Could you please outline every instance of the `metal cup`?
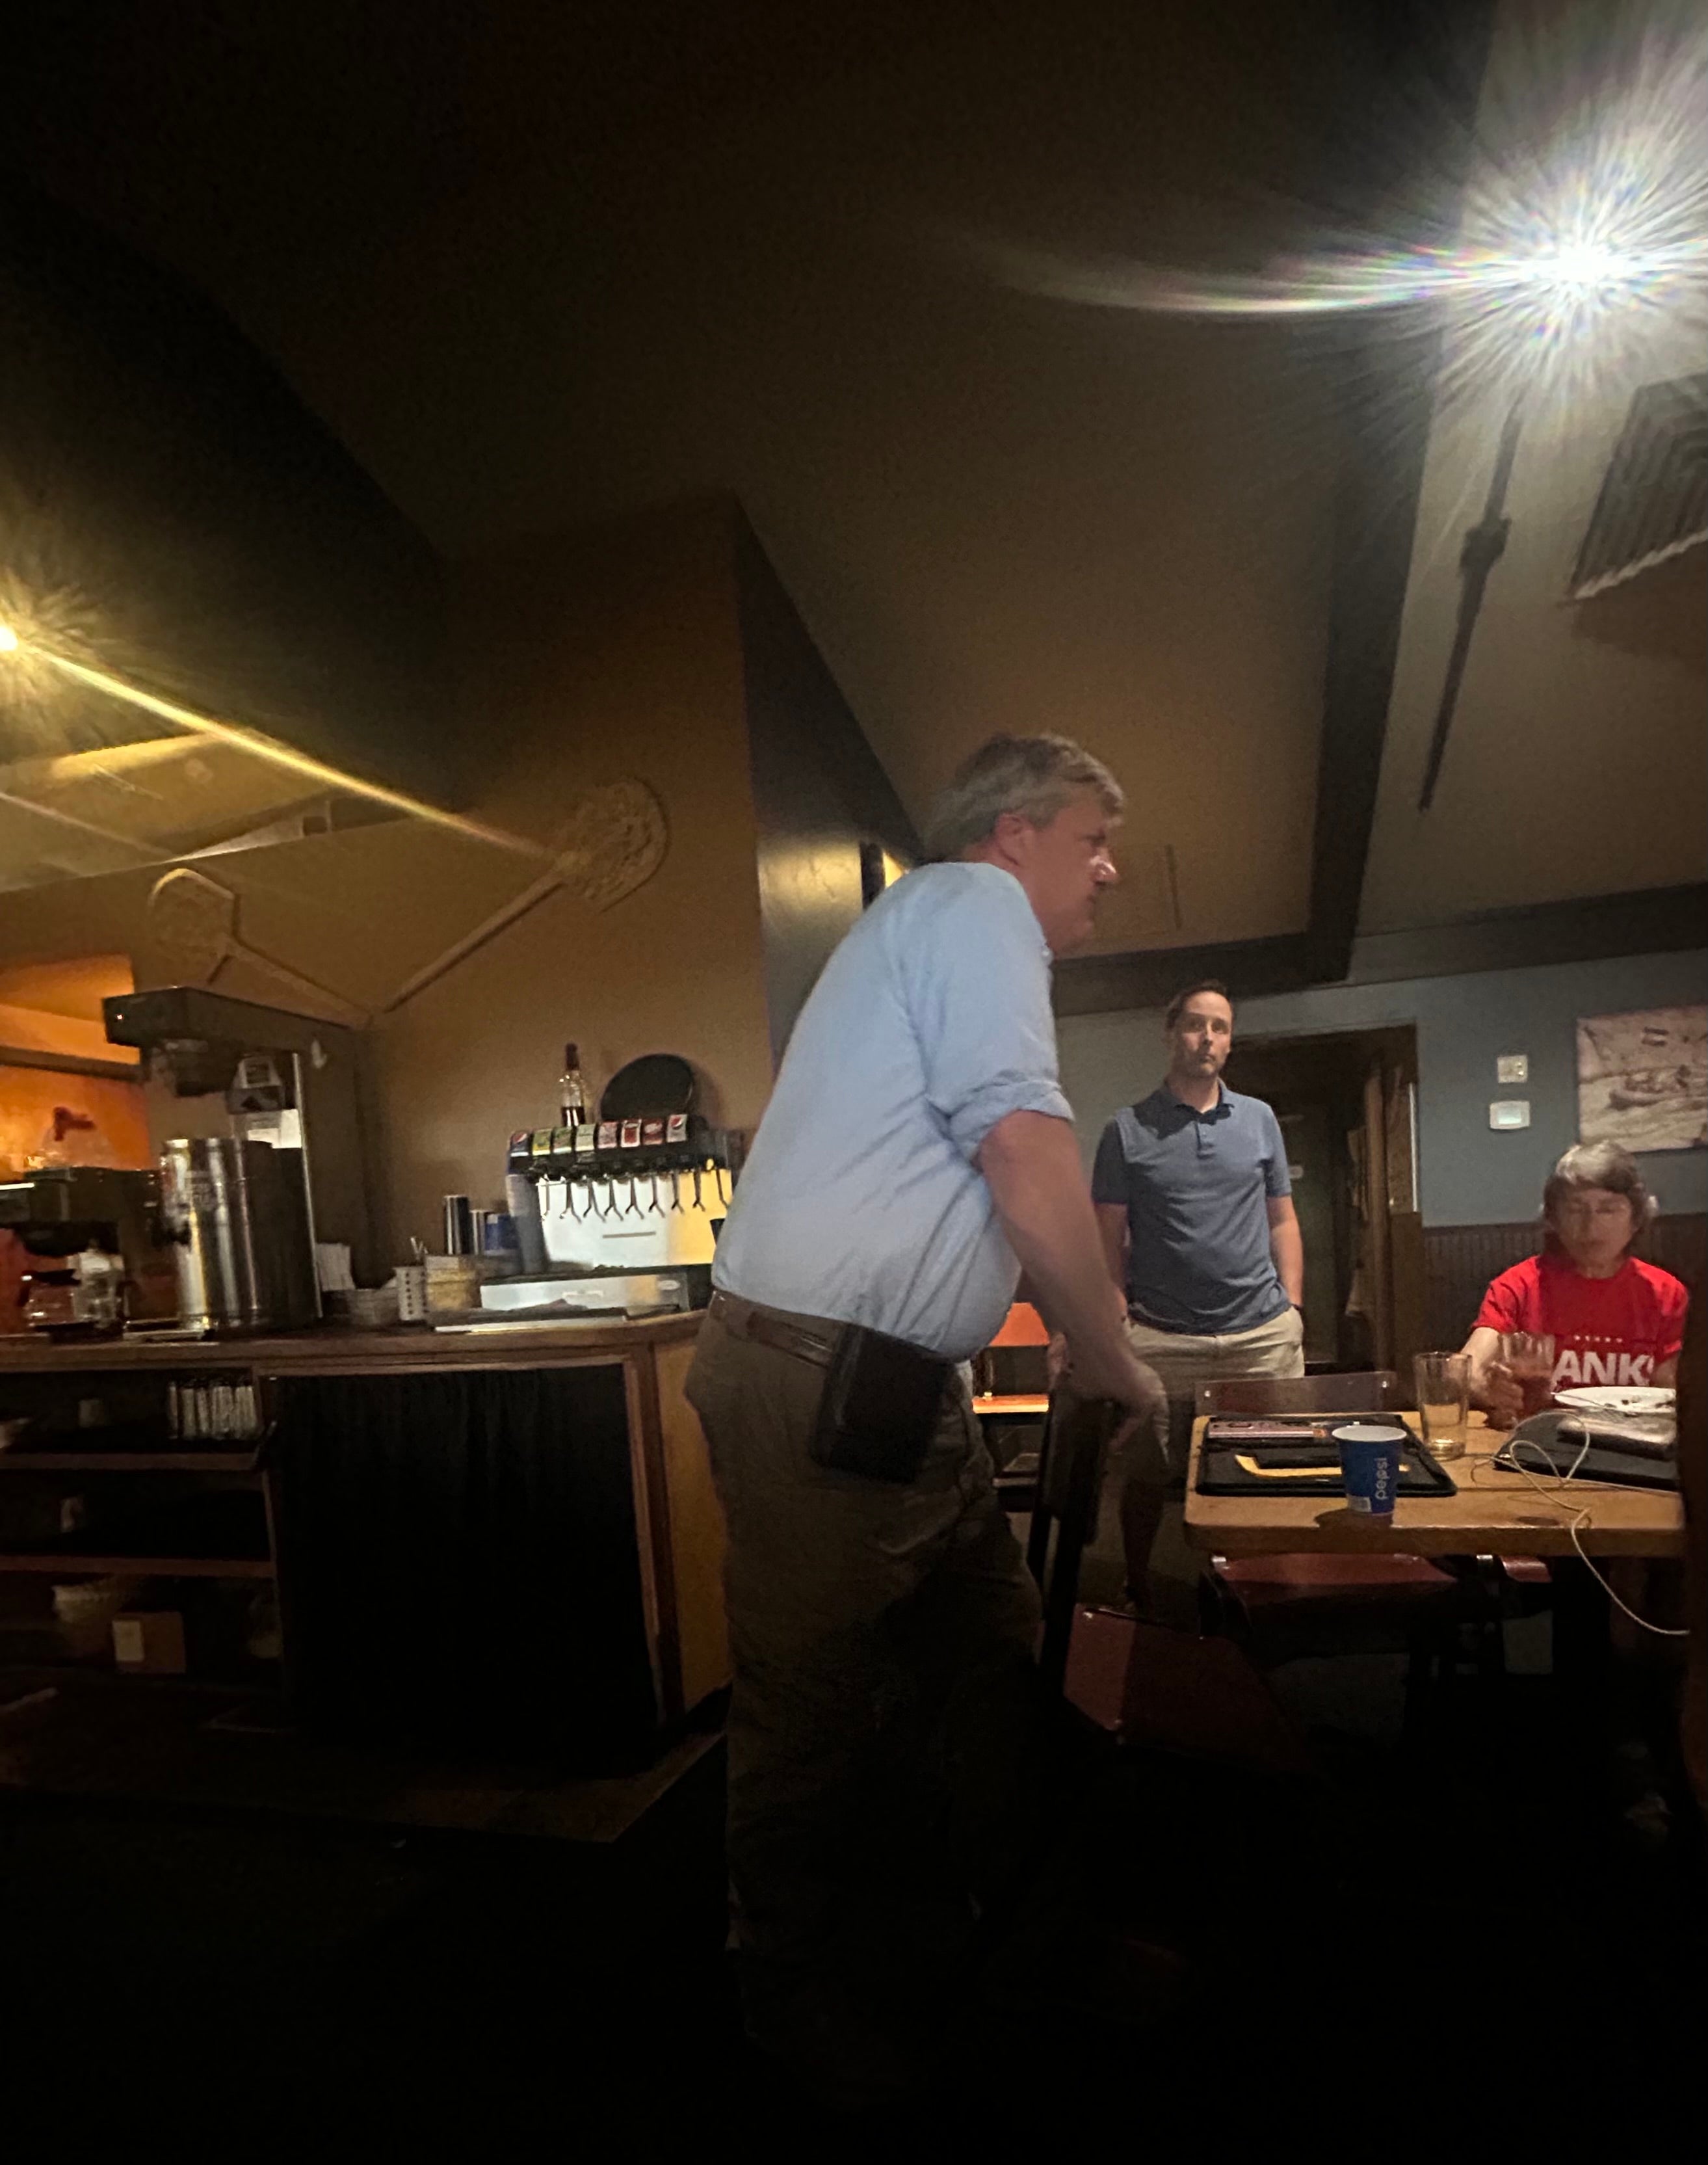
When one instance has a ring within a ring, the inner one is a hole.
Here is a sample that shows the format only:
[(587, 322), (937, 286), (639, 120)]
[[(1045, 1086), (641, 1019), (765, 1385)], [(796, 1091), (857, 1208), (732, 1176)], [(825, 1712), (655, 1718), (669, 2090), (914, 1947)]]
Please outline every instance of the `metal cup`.
[(474, 1219), (470, 1198), (465, 1194), (449, 1194), (444, 1198), (444, 1254), (449, 1256), (466, 1256), (474, 1252)]

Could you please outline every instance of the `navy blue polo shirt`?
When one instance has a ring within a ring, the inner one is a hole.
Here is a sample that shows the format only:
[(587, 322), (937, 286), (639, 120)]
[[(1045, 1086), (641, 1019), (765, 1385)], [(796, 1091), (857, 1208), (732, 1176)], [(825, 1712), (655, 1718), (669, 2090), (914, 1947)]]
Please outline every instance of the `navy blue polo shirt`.
[(1222, 1088), (1217, 1105), (1202, 1114), (1180, 1101), (1164, 1086), (1109, 1122), (1099, 1143), (1091, 1187), (1096, 1203), (1127, 1208), (1129, 1230), (1128, 1301), (1135, 1318), (1168, 1330), (1218, 1335), (1254, 1329), (1286, 1311), (1290, 1304), (1272, 1259), (1267, 1202), (1291, 1193), (1285, 1146), (1274, 1111), (1263, 1100)]

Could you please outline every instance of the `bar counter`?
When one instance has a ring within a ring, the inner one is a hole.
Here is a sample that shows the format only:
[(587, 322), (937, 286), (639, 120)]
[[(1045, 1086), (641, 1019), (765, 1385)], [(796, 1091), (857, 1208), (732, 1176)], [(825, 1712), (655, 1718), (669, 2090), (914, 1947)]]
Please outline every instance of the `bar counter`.
[(402, 1325), (376, 1330), (327, 1325), (286, 1334), (191, 1340), (147, 1336), (50, 1340), (38, 1333), (0, 1334), (0, 1378), (9, 1373), (139, 1370), (242, 1369), (258, 1375), (372, 1373), (423, 1368), (530, 1367), (632, 1356), (639, 1348), (692, 1344), (702, 1319), (698, 1312), (632, 1320), (614, 1317), (536, 1326), (440, 1331), (424, 1325)]
[[(630, 1761), (643, 1757), (729, 1677), (721, 1584), (724, 1534), (702, 1430), (682, 1391), (702, 1318), (695, 1312), (632, 1321), (615, 1317), (475, 1331), (323, 1326), (278, 1335), (195, 1341), (0, 1339), (0, 1417), (34, 1417), (0, 1462), (5, 1494), (54, 1478), (87, 1494), (92, 1519), (87, 1534), (0, 1555), (0, 1571), (66, 1578), (129, 1572), (159, 1578), (271, 1576), (277, 1583), (286, 1689), (305, 1721), (351, 1734), (397, 1733), (430, 1741)], [(209, 1492), (247, 1472), (265, 1515), (251, 1549), (214, 1547), (207, 1556), (171, 1538), (166, 1499), (180, 1498), (204, 1457)], [(196, 1446), (168, 1430), (168, 1386), (203, 1378), (253, 1382), (267, 1429), (264, 1444)], [(136, 1554), (94, 1530), (103, 1493), (114, 1526), (131, 1516), (163, 1529)], [(88, 1399), (100, 1400), (96, 1427), (82, 1425)], [(135, 1503), (147, 1491), (163, 1499), (158, 1514)]]

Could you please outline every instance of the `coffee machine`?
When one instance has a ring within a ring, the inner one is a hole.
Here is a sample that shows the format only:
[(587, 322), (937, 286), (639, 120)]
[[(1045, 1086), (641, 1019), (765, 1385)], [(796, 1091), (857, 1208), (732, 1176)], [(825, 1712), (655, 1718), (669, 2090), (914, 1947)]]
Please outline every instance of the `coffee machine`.
[(127, 1322), (169, 1321), (178, 1310), (176, 1271), (160, 1213), (160, 1179), (155, 1172), (54, 1165), (0, 1183), (0, 1225), (14, 1233), (37, 1262), (26, 1274), (22, 1302), (30, 1326), (47, 1332), (87, 1335), (117, 1331)]
[(189, 1328), (236, 1331), (287, 1328), (316, 1320), (320, 1312), (315, 1244), (348, 1244), (357, 1275), (376, 1271), (379, 1262), (368, 1188), (370, 1154), (365, 1146), (365, 1047), (360, 1034), (338, 1024), (223, 996), (200, 987), (176, 987), (122, 994), (102, 1002), (108, 1039), (143, 1051), (150, 1129), (162, 1162), (160, 1212), (176, 1261), (180, 1316)]

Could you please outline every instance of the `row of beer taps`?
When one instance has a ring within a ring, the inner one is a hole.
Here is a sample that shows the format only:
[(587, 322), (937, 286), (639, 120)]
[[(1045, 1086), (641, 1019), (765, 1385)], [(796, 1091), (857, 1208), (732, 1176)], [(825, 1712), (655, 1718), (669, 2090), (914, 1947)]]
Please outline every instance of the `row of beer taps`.
[[(541, 1216), (567, 1216), (576, 1221), (683, 1214), (682, 1183), (691, 1179), (694, 1209), (704, 1209), (704, 1178), (710, 1174), (719, 1205), (727, 1210), (729, 1201), (725, 1167), (710, 1157), (688, 1169), (638, 1170), (633, 1172), (591, 1174), (542, 1178)], [(561, 1191), (556, 1209), (551, 1209), (550, 1189)], [(667, 1183), (668, 1209), (660, 1197), (661, 1183)], [(649, 1192), (643, 1206), (641, 1192), (644, 1183)], [(620, 1201), (618, 1190), (626, 1190), (626, 1201)], [(578, 1209), (576, 1198), (578, 1190), (583, 1200)]]

